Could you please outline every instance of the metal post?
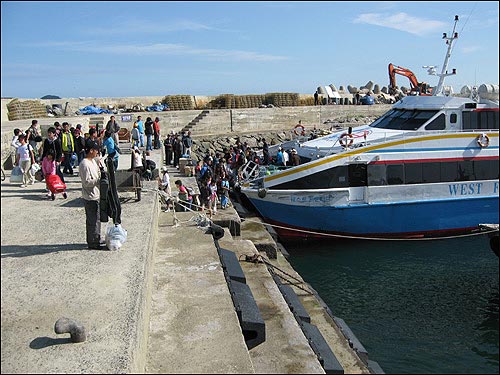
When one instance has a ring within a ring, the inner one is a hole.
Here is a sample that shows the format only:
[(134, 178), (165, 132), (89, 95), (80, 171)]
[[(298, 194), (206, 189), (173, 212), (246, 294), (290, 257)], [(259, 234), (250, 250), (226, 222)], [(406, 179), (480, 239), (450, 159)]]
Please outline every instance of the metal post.
[(232, 108), (230, 111), (230, 120), (231, 132), (233, 132), (233, 123)]

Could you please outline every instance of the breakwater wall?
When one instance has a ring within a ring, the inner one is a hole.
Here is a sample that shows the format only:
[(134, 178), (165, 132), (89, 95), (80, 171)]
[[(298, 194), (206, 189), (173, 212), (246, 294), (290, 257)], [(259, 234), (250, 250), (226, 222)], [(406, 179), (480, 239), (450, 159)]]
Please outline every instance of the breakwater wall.
[[(229, 109), (215, 109), (206, 111), (196, 110), (188, 110), (153, 112), (140, 112), (115, 115), (121, 127), (131, 129), (134, 121), (139, 114), (145, 119), (149, 117), (159, 117), (162, 131), (162, 138), (170, 131), (178, 132), (184, 130), (191, 130), (194, 140), (207, 136), (239, 136), (245, 134), (252, 134), (274, 132), (290, 132), (299, 120), (307, 131), (314, 129), (328, 129), (334, 124), (341, 124), (345, 126), (351, 126), (362, 124), (380, 116), (389, 109), (391, 105), (381, 104), (375, 105), (332, 105), (264, 108)], [(47, 135), (45, 131), (57, 121), (62, 122), (67, 121), (73, 126), (81, 124), (84, 131), (88, 131), (89, 126), (97, 123), (104, 124), (109, 120), (110, 115), (106, 114), (96, 115), (46, 117), (38, 119), (43, 136)], [(25, 131), (31, 124), (31, 120), (17, 120), (13, 121), (1, 121), (1, 159), (3, 164), (10, 151), (10, 145), (15, 127)], [(6, 109), (4, 105), (7, 100), (2, 98), (2, 120)], [(142, 98), (127, 98), (131, 103)], [(161, 97), (148, 97), (152, 100)], [(61, 103), (67, 99), (57, 100)], [(204, 111), (205, 115), (199, 116)], [(50, 102), (56, 100), (46, 100)]]

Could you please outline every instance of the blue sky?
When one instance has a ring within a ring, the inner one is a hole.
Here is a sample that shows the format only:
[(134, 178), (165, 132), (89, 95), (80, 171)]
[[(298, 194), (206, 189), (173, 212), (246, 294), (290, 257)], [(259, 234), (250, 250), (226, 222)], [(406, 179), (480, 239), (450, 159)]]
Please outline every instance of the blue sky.
[[(448, 68), (457, 68), (458, 75), (447, 78), (446, 83), (458, 91), (465, 84), (499, 83), (499, 5), (498, 1), (480, 2), (457, 1), (425, 2), (189, 2), (40, 2), (1, 1), (1, 97), (37, 98), (50, 93), (64, 97), (111, 97), (175, 95), (263, 94), (269, 92), (313, 93), (318, 85), (361, 86), (371, 80), (382, 87), (388, 84), (387, 65), (391, 63), (411, 69), (420, 81), (437, 84), (437, 77), (428, 76), (422, 65), (438, 65), (440, 70), (447, 50), (441, 34), (452, 32), (454, 15), (461, 17), (457, 27), (459, 34)], [(406, 77), (397, 76), (397, 85), (410, 87)]]

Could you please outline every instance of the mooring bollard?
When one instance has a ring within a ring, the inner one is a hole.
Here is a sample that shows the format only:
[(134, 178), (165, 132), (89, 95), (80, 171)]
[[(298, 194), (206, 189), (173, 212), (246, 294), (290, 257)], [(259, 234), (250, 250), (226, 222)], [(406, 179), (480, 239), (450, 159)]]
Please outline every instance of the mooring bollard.
[(78, 322), (72, 319), (66, 318), (61, 318), (56, 321), (54, 329), (56, 334), (70, 333), (72, 342), (78, 343), (86, 341), (86, 332), (85, 327)]

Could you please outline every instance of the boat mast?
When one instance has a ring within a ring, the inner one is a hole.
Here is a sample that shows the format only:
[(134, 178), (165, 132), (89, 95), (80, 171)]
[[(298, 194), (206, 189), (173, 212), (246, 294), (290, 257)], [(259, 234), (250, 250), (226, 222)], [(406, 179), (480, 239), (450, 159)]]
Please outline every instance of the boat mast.
[(433, 91), (433, 96), (443, 96), (444, 82), (445, 77), (456, 74), (456, 69), (453, 69), (451, 73), (448, 73), (448, 65), (451, 54), (454, 41), (458, 38), (458, 34), (459, 33), (455, 32), (458, 21), (458, 15), (455, 16), (455, 21), (453, 29), (451, 36), (447, 36), (447, 34), (443, 32), (443, 39), (445, 39), (447, 45), (448, 43), (448, 48), (443, 65), (442, 70), (440, 74), (434, 74), (439, 76), (439, 81), (437, 85)]

